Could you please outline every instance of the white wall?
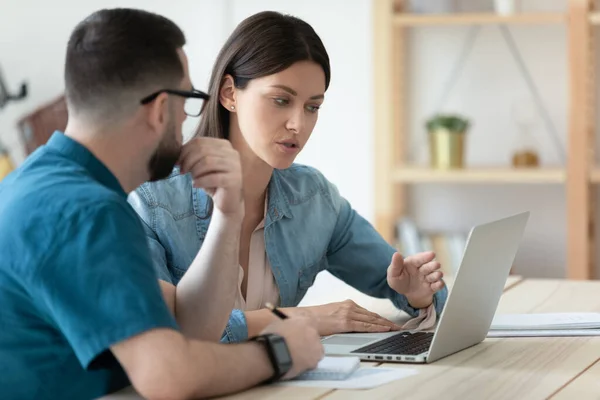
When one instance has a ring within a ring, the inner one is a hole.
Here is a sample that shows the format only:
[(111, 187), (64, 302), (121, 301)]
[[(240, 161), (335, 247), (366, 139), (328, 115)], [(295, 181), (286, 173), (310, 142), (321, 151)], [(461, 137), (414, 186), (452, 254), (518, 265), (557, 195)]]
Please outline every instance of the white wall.
[[(25, 79), (30, 83), (31, 95), (26, 101), (11, 105), (0, 114), (0, 137), (12, 146), (18, 162), (23, 158), (18, 152), (14, 124), (19, 116), (61, 93), (64, 50), (70, 30), (84, 16), (101, 7), (128, 6), (143, 8), (169, 16), (184, 29), (189, 43), (186, 49), (190, 58), (192, 77), (197, 87), (206, 87), (212, 62), (225, 38), (237, 23), (250, 14), (267, 9), (289, 12), (311, 23), (323, 40), (329, 52), (332, 66), (332, 81), (313, 137), (297, 161), (318, 167), (334, 182), (359, 212), (369, 220), (373, 219), (373, 108), (371, 55), (372, 49), (371, 0), (179, 0), (168, 3), (156, 0), (102, 1), (56, 0), (52, 2), (29, 0), (1, 0), (3, 5), (0, 14), (0, 64), (12, 88)], [(413, 214), (421, 225), (433, 229), (467, 229), (473, 224), (526, 208), (533, 212), (517, 262), (518, 272), (528, 275), (547, 276), (562, 276), (565, 262), (565, 199), (563, 187), (559, 185), (524, 186), (492, 186), (420, 185), (409, 191)], [(446, 108), (466, 113), (475, 120), (469, 137), (467, 158), (470, 165), (495, 165), (508, 163), (514, 132), (509, 112), (510, 101), (528, 93), (496, 28), (483, 28)], [(410, 110), (413, 139), (424, 137), (423, 119), (431, 113), (466, 31), (463, 26), (413, 29), (409, 56), (411, 106)], [(567, 97), (565, 29), (558, 26), (511, 27), (564, 143), (567, 122), (566, 105)], [(548, 165), (558, 163), (557, 153), (541, 128), (535, 134), (540, 143), (543, 163)], [(563, 0), (527, 2), (532, 7), (560, 10)], [(413, 141), (414, 159), (418, 162), (425, 162), (423, 145)], [(479, 0), (468, 5), (484, 8), (491, 2)], [(192, 120), (185, 127), (192, 130)]]
[[(63, 67), (67, 41), (71, 31), (78, 22), (97, 9), (116, 7), (130, 7), (141, 8), (162, 14), (174, 20), (184, 29), (189, 44), (186, 48), (190, 62), (194, 66), (191, 70), (192, 79), (200, 86), (207, 82), (212, 63), (226, 34), (225, 8), (227, 1), (205, 0), (176, 0), (177, 7), (173, 7), (173, 3), (155, 0), (88, 0), (84, 1), (60, 0), (49, 2), (37, 0), (1, 0), (0, 25), (0, 65), (11, 90), (16, 90), (21, 81), (26, 80), (29, 84), (30, 94), (26, 100), (9, 104), (0, 114), (0, 137), (11, 147), (16, 163), (21, 162), (23, 158), (15, 125), (19, 118), (33, 109), (61, 94), (64, 88), (63, 79)], [(194, 121), (188, 121), (188, 130)]]
[[(13, 90), (24, 79), (30, 83), (31, 94), (26, 101), (11, 104), (0, 115), (0, 136), (12, 149), (17, 163), (23, 158), (16, 133), (15, 121), (36, 106), (57, 96), (63, 90), (62, 73), (66, 41), (73, 26), (88, 14), (99, 8), (118, 6), (127, 7), (138, 7), (163, 14), (172, 19), (184, 29), (189, 43), (186, 50), (189, 55), (193, 82), (200, 88), (207, 86), (211, 65), (228, 33), (244, 18), (255, 12), (270, 9), (292, 13), (310, 22), (322, 37), (330, 53), (333, 70), (332, 81), (320, 119), (311, 141), (298, 161), (320, 167), (328, 177), (339, 185), (341, 191), (350, 198), (356, 208), (368, 218), (372, 216), (372, 196), (370, 192), (372, 177), (371, 136), (371, 67), (369, 57), (371, 46), (370, 2), (366, 0), (340, 1), (270, 1), (178, 0), (174, 2), (132, 0), (126, 1), (89, 0), (85, 2), (70, 0), (58, 0), (50, 3), (37, 0), (9, 1), (10, 5), (7, 10), (3, 5), (0, 15), (0, 65)], [(192, 129), (194, 121), (189, 118), (186, 127)], [(347, 13), (345, 18), (339, 18), (340, 8)], [(347, 170), (335, 167), (340, 165), (350, 166)]]

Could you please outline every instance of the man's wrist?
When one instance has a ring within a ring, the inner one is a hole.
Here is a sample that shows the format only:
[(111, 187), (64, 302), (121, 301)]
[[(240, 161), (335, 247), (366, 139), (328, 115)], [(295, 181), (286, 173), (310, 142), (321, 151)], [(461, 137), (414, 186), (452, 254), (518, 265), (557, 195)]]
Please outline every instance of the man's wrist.
[(266, 382), (274, 376), (276, 372), (272, 362), (267, 352), (263, 343), (260, 343), (249, 338), (245, 345), (250, 345), (256, 349), (260, 358), (255, 358), (255, 362), (254, 365), (259, 367), (264, 365), (264, 372), (266, 373), (261, 373), (262, 379), (259, 380), (262, 382)]
[(248, 339), (251, 341), (256, 341), (263, 345), (264, 350), (265, 350), (273, 369), (273, 375), (265, 382), (272, 382), (280, 379), (288, 373), (292, 367), (292, 360), (290, 352), (285, 339), (279, 335), (271, 333), (267, 333)]

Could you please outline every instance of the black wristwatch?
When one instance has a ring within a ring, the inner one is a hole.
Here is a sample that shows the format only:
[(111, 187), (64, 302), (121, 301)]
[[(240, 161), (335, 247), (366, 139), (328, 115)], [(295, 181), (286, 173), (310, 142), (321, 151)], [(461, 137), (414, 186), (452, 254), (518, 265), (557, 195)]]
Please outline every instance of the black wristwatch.
[(249, 339), (252, 341), (256, 341), (264, 344), (269, 358), (274, 370), (274, 375), (266, 382), (272, 382), (277, 380), (284, 376), (292, 367), (293, 363), (290, 353), (284, 338), (275, 334), (266, 334), (258, 336)]

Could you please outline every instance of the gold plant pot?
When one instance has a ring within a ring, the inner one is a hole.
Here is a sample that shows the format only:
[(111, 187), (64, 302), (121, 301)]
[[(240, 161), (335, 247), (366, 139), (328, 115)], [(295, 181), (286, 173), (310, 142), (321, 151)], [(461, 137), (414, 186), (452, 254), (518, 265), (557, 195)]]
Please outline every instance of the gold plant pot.
[(429, 132), (429, 137), (430, 157), (431, 167), (437, 169), (449, 169), (464, 168), (465, 132), (453, 132), (446, 129), (437, 129)]

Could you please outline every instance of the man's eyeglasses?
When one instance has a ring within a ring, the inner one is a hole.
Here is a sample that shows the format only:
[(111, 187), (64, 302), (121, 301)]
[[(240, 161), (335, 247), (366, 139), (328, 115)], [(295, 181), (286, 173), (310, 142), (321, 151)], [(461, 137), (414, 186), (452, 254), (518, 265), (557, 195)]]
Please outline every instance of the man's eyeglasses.
[(183, 97), (186, 99), (184, 108), (185, 112), (188, 116), (195, 117), (199, 116), (203, 109), (204, 101), (210, 99), (209, 95), (201, 91), (194, 89), (190, 91), (165, 89), (156, 92), (142, 99), (140, 103), (144, 105), (148, 104), (155, 100), (161, 93), (166, 93)]

